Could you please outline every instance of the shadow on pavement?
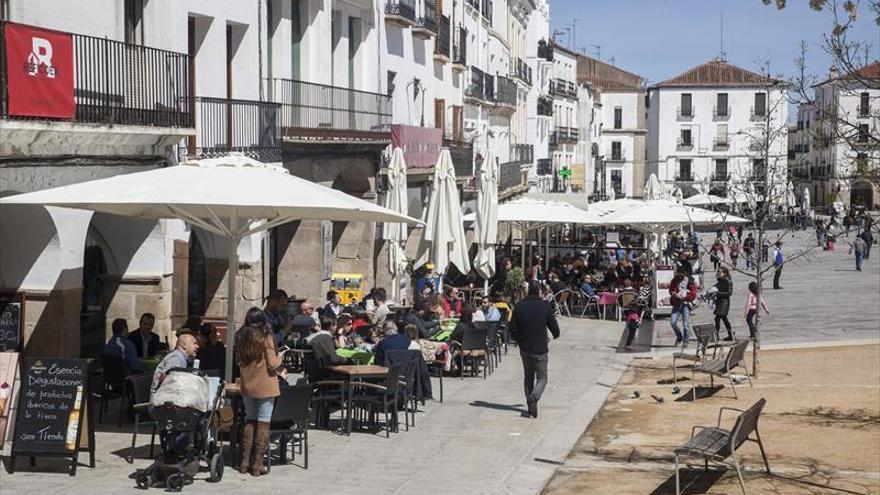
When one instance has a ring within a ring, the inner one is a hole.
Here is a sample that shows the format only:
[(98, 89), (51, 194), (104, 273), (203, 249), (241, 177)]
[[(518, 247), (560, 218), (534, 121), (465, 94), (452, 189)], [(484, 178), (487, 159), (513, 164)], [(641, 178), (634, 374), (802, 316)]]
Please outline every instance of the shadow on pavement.
[[(680, 484), (682, 489), (681, 494), (706, 494), (715, 484), (726, 473), (726, 469), (710, 469), (712, 470), (682, 468), (679, 472), (680, 474)], [(675, 495), (675, 475), (673, 474), (659, 486), (651, 492), (651, 495)]]
[(710, 398), (726, 387), (722, 385), (714, 387), (698, 386), (683, 392), (681, 396), (674, 400), (677, 402), (693, 402), (694, 388), (696, 389), (696, 399)]
[(473, 407), (480, 407), (492, 409), (496, 410), (500, 410), (516, 412), (528, 414), (527, 408), (526, 410), (523, 404), (515, 404), (511, 405), (503, 404), (491, 403), (483, 401), (472, 401), (469, 405)]

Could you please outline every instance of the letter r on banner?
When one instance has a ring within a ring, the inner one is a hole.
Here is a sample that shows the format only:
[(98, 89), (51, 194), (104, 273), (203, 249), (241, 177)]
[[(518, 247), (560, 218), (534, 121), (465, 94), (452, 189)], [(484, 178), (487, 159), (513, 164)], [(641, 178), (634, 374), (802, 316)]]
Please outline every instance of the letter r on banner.
[(71, 34), (7, 22), (3, 30), (6, 44), (8, 108), (8, 115), (46, 117), (71, 119), (75, 116), (73, 43)]

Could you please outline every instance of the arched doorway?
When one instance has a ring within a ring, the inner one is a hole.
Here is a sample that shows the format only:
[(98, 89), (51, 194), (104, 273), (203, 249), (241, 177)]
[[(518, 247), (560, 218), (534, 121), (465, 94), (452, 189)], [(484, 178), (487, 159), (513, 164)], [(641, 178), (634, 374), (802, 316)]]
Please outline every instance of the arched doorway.
[(104, 345), (106, 330), (106, 312), (104, 292), (104, 284), (107, 273), (107, 265), (105, 257), (105, 252), (99, 241), (96, 231), (91, 226), (87, 232), (83, 260), (82, 283), (82, 298), (80, 316), (80, 355), (84, 357), (99, 358)]
[(207, 305), (206, 282), (206, 259), (202, 245), (194, 227), (190, 232), (188, 264), (188, 280), (187, 287), (188, 291), (187, 302), (187, 309), (188, 315), (204, 316)]

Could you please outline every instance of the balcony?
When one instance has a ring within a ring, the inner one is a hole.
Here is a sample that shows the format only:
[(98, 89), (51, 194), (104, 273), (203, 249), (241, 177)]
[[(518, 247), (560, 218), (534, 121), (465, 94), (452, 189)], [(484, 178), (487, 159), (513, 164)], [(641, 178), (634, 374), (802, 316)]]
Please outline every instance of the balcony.
[(469, 99), (476, 102), (494, 102), (494, 78), (475, 67), (470, 67), (470, 80), (465, 92), (465, 98)]
[(412, 34), (417, 37), (424, 39), (428, 39), (436, 35), (438, 30), (438, 21), (436, 13), (436, 8), (434, 0), (423, 0), (422, 9), (422, 14), (417, 20), (416, 24), (412, 29)]
[(510, 147), (510, 161), (519, 163), (520, 164), (531, 164), (534, 160), (534, 146), (525, 144), (516, 144)]
[(729, 148), (729, 138), (725, 136), (726, 137), (715, 137), (713, 140), (713, 149), (718, 150), (724, 150)]
[(492, 26), (493, 20), (493, 0), (481, 0), (481, 12), (485, 22)]
[(554, 58), (554, 51), (553, 46), (549, 44), (543, 39), (539, 40), (537, 50), (537, 55), (539, 59), (542, 59), (548, 62), (553, 62)]
[(553, 115), (553, 102), (552, 98), (545, 96), (539, 96), (537, 102), (537, 115), (540, 116), (548, 116), (548, 117)]
[(551, 131), (550, 140), (550, 145), (567, 144), (576, 144), (579, 140), (579, 129), (568, 127), (557, 127)]
[(465, 4), (469, 7), (475, 10), (478, 15), (480, 11), (480, 0), (465, 0)]
[(514, 81), (506, 77), (498, 75), (500, 76), (495, 77), (495, 86), (494, 101), (496, 104), (498, 110), (503, 112), (508, 111), (515, 111), (517, 106), (517, 86)]
[(720, 108), (716, 106), (713, 109), (713, 120), (718, 121), (726, 121), (730, 118), (731, 110), (730, 106)]
[(444, 64), (450, 62), (451, 34), (451, 25), (448, 16), (441, 16), (438, 31), (438, 35), (435, 41), (434, 60)]
[(196, 138), (189, 140), (187, 147), (187, 158), (208, 158), (226, 155), (230, 152), (239, 152), (259, 161), (270, 162), (281, 161), (281, 138), (277, 121), (281, 111), (281, 105), (277, 103), (208, 97), (196, 97), (194, 106), (196, 115)]
[(556, 79), (550, 82), (550, 93), (555, 96), (574, 99), (578, 99), (577, 89), (577, 85), (571, 82), (561, 79)]
[(517, 162), (508, 162), (500, 165), (499, 170), (499, 192), (504, 192), (514, 188), (517, 188), (525, 185), (524, 177), (521, 164)]
[(385, 8), (385, 21), (402, 28), (408, 28), (414, 26), (416, 22), (415, 0), (387, 0)]
[(624, 161), (624, 155), (621, 147), (615, 152), (614, 148), (612, 151), (610, 158), (605, 161), (614, 162), (620, 162)]
[(530, 87), (532, 84), (532, 68), (523, 60), (517, 57), (515, 58), (511, 58), (510, 63), (511, 67), (510, 70), (510, 74), (520, 80), (525, 85)]
[(767, 112), (766, 108), (760, 108), (756, 109), (753, 105), (750, 109), (750, 121), (756, 121), (765, 120), (767, 116)]
[(78, 34), (71, 34), (73, 46), (74, 112), (73, 119), (9, 114), (10, 100), (19, 98), (6, 87), (7, 78), (5, 32), (6, 22), (0, 22), (0, 57), (4, 58), (0, 76), (3, 82), (0, 119), (37, 121), (62, 120), (66, 122), (113, 125), (122, 125), (169, 128), (193, 128), (194, 120), (189, 102), (189, 58), (187, 54), (163, 50)]
[(694, 179), (693, 175), (689, 172), (683, 172), (685, 173), (680, 173), (675, 175), (675, 182), (692, 182), (695, 180)]
[(677, 140), (676, 149), (679, 151), (689, 151), (693, 150), (693, 140), (683, 140), (680, 136)]
[(295, 140), (326, 140), (331, 139), (372, 141), (389, 139), (392, 116), (391, 96), (381, 94), (295, 80), (278, 78), (273, 78), (269, 80), (269, 98), (281, 104), (280, 115), (280, 124), (282, 136), (286, 139)]
[(677, 107), (677, 121), (689, 121), (693, 120), (694, 114), (694, 110), (693, 106), (689, 107)]
[(710, 180), (713, 182), (727, 182), (731, 179), (729, 173), (725, 172), (717, 172), (712, 174)]
[(460, 25), (456, 28), (453, 40), (454, 42), (452, 48), (452, 67), (453, 71), (462, 72), (467, 69), (467, 30)]

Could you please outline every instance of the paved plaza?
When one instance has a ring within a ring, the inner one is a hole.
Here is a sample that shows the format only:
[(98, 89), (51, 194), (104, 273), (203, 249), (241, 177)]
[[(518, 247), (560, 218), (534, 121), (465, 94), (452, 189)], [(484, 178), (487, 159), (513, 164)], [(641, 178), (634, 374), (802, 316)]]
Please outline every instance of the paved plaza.
[[(416, 427), (391, 436), (356, 433), (348, 437), (322, 431), (310, 432), (310, 469), (292, 465), (275, 467), (269, 476), (257, 479), (228, 470), (220, 486), (207, 483), (203, 475), (184, 490), (188, 493), (207, 493), (220, 489), (249, 494), (294, 487), (301, 491), (320, 490), (325, 493), (495, 493), (538, 494), (558, 467), (562, 466), (572, 448), (636, 354), (619, 353), (616, 348), (621, 335), (621, 324), (612, 320), (565, 318), (562, 322), (562, 337), (551, 345), (550, 384), (542, 400), (539, 418), (531, 420), (520, 417), (526, 406), (522, 397), (521, 364), (515, 349), (506, 355), (500, 367), (489, 378), (445, 379), (445, 403), (430, 401), (418, 416)], [(765, 292), (774, 316), (766, 320), (765, 343), (787, 346), (824, 341), (880, 341), (880, 251), (864, 265), (864, 272), (856, 272), (844, 241), (834, 253), (818, 250), (786, 267), (782, 280), (783, 290)], [(41, 492), (86, 493), (114, 493), (135, 488), (131, 473), (149, 464), (146, 448), (138, 448), (138, 458), (132, 466), (122, 459), (131, 435), (109, 431), (98, 432), (97, 469), (81, 468), (74, 479), (60, 472), (17, 472), (11, 476), (3, 472), (1, 489), (5, 493), (20, 493), (39, 487)], [(747, 277), (735, 273), (731, 320), (739, 336), (747, 332), (742, 314)], [(656, 321), (653, 353), (669, 353), (672, 335), (667, 318)], [(801, 232), (786, 242), (786, 252), (791, 253), (813, 242), (812, 236)], [(695, 323), (712, 319), (707, 307), (696, 311)], [(50, 460), (39, 460), (38, 466), (52, 465)], [(27, 469), (21, 461), (18, 469)]]

